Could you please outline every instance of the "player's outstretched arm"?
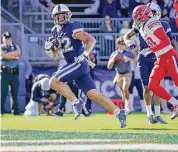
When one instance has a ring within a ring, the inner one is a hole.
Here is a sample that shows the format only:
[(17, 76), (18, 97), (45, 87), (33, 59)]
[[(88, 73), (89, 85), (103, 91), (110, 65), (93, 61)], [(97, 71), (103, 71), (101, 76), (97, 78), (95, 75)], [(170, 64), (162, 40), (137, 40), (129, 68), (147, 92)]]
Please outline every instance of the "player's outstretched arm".
[(155, 51), (154, 52), (158, 50), (160, 50), (169, 45), (170, 43), (170, 41), (163, 28), (161, 27), (159, 27), (159, 28), (155, 30), (153, 34), (159, 39), (160, 39), (160, 43), (152, 47), (151, 46), (151, 50)]
[(137, 34), (134, 29), (132, 29), (128, 31), (123, 37), (124, 43), (127, 45), (128, 40), (132, 37)]
[(73, 37), (76, 39), (83, 41), (86, 45), (84, 53), (84, 55), (88, 56), (93, 49), (96, 43), (96, 42), (95, 38), (91, 36), (91, 35), (84, 31), (80, 31), (78, 32), (73, 34)]
[(117, 57), (117, 52), (113, 52), (111, 55), (107, 65), (107, 69), (110, 70), (113, 68), (115, 61), (116, 55)]

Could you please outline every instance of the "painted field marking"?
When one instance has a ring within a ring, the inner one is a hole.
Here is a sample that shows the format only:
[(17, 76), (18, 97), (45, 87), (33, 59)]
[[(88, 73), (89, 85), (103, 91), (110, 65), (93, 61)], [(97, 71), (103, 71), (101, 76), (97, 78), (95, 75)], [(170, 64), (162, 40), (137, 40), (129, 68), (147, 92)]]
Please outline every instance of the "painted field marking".
[(24, 152), (29, 151), (27, 152), (38, 151), (44, 151), (42, 152), (49, 151), (75, 151), (98, 150), (150, 150), (157, 151), (155, 150), (172, 151), (177, 151), (178, 149), (178, 144), (106, 144), (100, 145), (96, 144), (90, 145), (72, 145), (68, 144), (66, 145), (51, 145), (33, 146), (13, 146), (3, 147), (2, 145), (1, 149), (3, 152), (14, 151), (19, 151)]
[(83, 143), (90, 142), (109, 142), (107, 143), (115, 142), (119, 142), (126, 141), (124, 142), (131, 141), (130, 139), (62, 139), (60, 140), (15, 140), (11, 141), (7, 140), (3, 141), (5, 140), (0, 141), (1, 144), (16, 143), (76, 143), (80, 142), (78, 143), (83, 142)]

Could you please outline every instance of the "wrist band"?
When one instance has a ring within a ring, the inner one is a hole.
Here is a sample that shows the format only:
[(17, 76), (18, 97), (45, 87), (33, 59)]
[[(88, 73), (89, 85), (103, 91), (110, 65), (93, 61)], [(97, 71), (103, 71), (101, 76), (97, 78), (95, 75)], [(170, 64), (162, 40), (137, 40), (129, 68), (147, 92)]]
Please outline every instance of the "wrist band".
[(89, 52), (85, 51), (83, 53), (85, 57), (86, 55), (86, 58), (89, 54)]

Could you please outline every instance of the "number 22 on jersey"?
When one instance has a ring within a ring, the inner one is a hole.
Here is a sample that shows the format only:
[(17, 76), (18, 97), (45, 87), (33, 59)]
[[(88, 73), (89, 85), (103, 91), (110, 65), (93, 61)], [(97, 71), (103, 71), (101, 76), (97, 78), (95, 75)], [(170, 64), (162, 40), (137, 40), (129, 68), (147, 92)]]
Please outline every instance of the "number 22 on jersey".
[(69, 52), (73, 50), (73, 46), (71, 45), (71, 41), (69, 37), (65, 36), (63, 38), (62, 36), (61, 44), (61, 48), (63, 53)]

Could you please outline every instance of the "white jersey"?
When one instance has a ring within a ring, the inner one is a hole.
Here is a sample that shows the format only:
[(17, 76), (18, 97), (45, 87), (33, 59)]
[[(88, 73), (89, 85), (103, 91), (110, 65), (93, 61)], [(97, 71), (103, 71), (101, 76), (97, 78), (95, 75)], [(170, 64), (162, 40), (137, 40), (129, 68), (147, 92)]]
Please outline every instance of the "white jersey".
[[(155, 18), (153, 17), (149, 19), (139, 30), (141, 35), (144, 39), (147, 44), (150, 48), (150, 49), (154, 48), (154, 47), (159, 45), (161, 41), (162, 40), (158, 38), (155, 34), (155, 33), (159, 28), (163, 28), (161, 22)], [(171, 43), (166, 46), (162, 48), (160, 46), (160, 49), (155, 50), (151, 50), (158, 56), (159, 56), (167, 52), (173, 48), (171, 44)], [(161, 35), (163, 33), (156, 33)]]

